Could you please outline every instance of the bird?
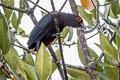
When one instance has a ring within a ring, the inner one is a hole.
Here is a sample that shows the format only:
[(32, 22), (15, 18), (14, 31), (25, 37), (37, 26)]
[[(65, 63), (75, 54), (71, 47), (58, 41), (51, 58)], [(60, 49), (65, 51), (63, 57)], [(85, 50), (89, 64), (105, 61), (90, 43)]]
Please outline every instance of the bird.
[[(39, 48), (42, 42), (44, 43), (46, 47), (49, 47), (52, 42), (56, 39), (56, 36), (52, 36), (57, 33), (57, 32), (54, 20), (54, 15), (50, 14), (46, 14), (35, 26), (31, 32), (30, 35), (28, 42), (27, 41), (28, 47), (29, 49), (33, 49), (34, 51), (38, 51)], [(68, 13), (60, 12), (59, 12), (57, 16), (59, 28), (59, 29), (61, 33), (64, 28), (65, 27), (67, 26), (75, 28), (80, 27), (82, 27), (81, 24), (83, 21), (81, 17), (77, 15)]]

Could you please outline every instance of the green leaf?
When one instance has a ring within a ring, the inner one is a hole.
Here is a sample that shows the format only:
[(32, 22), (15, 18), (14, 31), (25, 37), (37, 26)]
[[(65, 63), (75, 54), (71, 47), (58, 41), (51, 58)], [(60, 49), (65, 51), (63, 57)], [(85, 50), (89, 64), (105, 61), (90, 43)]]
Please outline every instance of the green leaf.
[(53, 73), (56, 69), (56, 64), (54, 63), (52, 63), (52, 72), (50, 73)]
[[(25, 9), (25, 7), (24, 0), (20, 0), (19, 5), (20, 10), (21, 9)], [(23, 15), (23, 13), (22, 12), (18, 12), (18, 22), (17, 22), (19, 25), (19, 21), (20, 22)]]
[(32, 54), (28, 54), (26, 57), (26, 62), (31, 65), (34, 66), (34, 61), (32, 56), (30, 55)]
[(106, 36), (102, 33), (100, 33), (100, 46), (105, 55), (109, 56), (111, 58), (117, 60), (117, 55), (118, 57), (117, 53), (117, 50), (112, 46)]
[(90, 76), (84, 71), (72, 68), (67, 67), (67, 71), (69, 75), (78, 80), (90, 80)]
[(11, 70), (13, 74), (15, 79), (18, 80), (24, 80), (23, 76), (20, 76), (21, 73), (19, 71), (19, 74), (12, 70)]
[(62, 32), (61, 35), (62, 37), (65, 37), (61, 39), (62, 42), (64, 42), (64, 38), (66, 38), (67, 34), (69, 33), (70, 29), (69, 27), (65, 27)]
[[(59, 48), (56, 52), (55, 51), (58, 61), (61, 61), (60, 50)], [(52, 66), (52, 74), (56, 69), (56, 65), (53, 61)]]
[(67, 41), (71, 41), (71, 40), (73, 36), (73, 30), (74, 29), (70, 28), (68, 39)]
[[(1, 69), (0, 74), (0, 80), (1, 78), (2, 77), (7, 78), (11, 78), (11, 75), (3, 69)], [(5, 67), (7, 67), (6, 65)]]
[(19, 57), (17, 51), (15, 50), (13, 46), (11, 46), (9, 51), (5, 56), (4, 54), (4, 58), (7, 62), (12, 70), (13, 74), (17, 80), (24, 80), (20, 77), (18, 77), (17, 70), (19, 66), (19, 59), (18, 61)]
[[(14, 5), (14, 0), (0, 0), (2, 4), (11, 6), (12, 8)], [(3, 7), (6, 18), (7, 16), (8, 21), (11, 15), (13, 10), (12, 9), (4, 8)]]
[(42, 16), (46, 16), (44, 15), (48, 14), (42, 11), (41, 12)]
[(92, 19), (92, 15), (87, 13), (82, 6), (77, 6), (78, 10), (80, 14), (88, 23), (88, 24), (93, 25)]
[(68, 77), (68, 80), (75, 80), (75, 79)]
[(12, 26), (17, 30), (18, 27), (17, 20), (18, 22), (17, 17), (15, 13), (15, 11), (12, 16)]
[(99, 75), (101, 79), (106, 80), (110, 80), (106, 74), (101, 72), (96, 72), (98, 76)]
[(2, 76), (0, 76), (0, 80), (7, 80), (7, 78)]
[(114, 1), (112, 0), (105, 0), (109, 2)]
[(0, 47), (2, 51), (3, 54), (7, 53), (9, 49), (10, 45), (10, 37), (9, 28), (6, 20), (4, 16), (0, 13)]
[(37, 54), (35, 62), (35, 69), (40, 80), (47, 80), (49, 75), (51, 74), (52, 70), (52, 61), (49, 54), (48, 53), (46, 49), (44, 44), (42, 43), (40, 48)]
[(17, 33), (18, 32), (20, 36), (24, 37), (28, 37), (28, 35), (26, 35), (25, 31), (21, 28), (20, 27), (17, 29)]
[[(78, 49), (79, 57), (83, 65), (87, 64), (85, 62), (85, 60), (82, 48), (79, 40), (77, 42), (78, 44), (77, 45)], [(93, 61), (95, 61), (98, 57), (99, 56), (95, 53), (97, 52), (95, 52), (90, 48), (88, 48), (88, 49), (90, 53), (90, 55)]]
[(87, 64), (85, 62), (85, 58), (84, 57), (82, 48), (79, 40), (77, 41), (78, 45), (77, 43), (78, 54), (79, 52), (79, 57), (83, 65)]
[(113, 26), (110, 27), (113, 29), (116, 33), (117, 31), (117, 33), (120, 38), (120, 29), (118, 29)]
[(120, 1), (117, 1), (113, 3), (110, 5), (110, 16), (114, 18), (117, 18), (117, 16), (120, 12), (119, 9), (120, 11), (119, 2)]
[(115, 41), (116, 39), (116, 44), (119, 49), (120, 47), (120, 38), (117, 34), (116, 37)]
[(19, 67), (18, 67), (21, 72), (22, 76), (27, 79), (24, 80), (28, 79), (26, 80), (38, 80), (37, 75), (35, 71), (34, 67), (31, 66), (31, 65), (24, 63), (19, 57), (18, 62)]
[[(59, 62), (61, 61), (60, 50), (59, 48), (55, 53), (56, 53), (57, 58)], [(54, 63), (52, 63), (52, 71), (53, 73), (56, 69), (56, 64)]]
[[(24, 78), (27, 78), (27, 80), (38, 80), (36, 75), (34, 67), (31, 66), (23, 62), (19, 57), (16, 51), (13, 47), (11, 47), (9, 52), (7, 52), (9, 53), (5, 55), (5, 59), (10, 66), (12, 70), (16, 73), (16, 72), (19, 73), (17, 72), (21, 73)], [(16, 75), (15, 74), (15, 76), (16, 76)]]
[(93, 61), (97, 61), (96, 60), (98, 57), (97, 53), (90, 48), (88, 48), (88, 49), (90, 53), (90, 55)]
[(102, 67), (105, 67), (108, 68), (106, 67), (111, 68), (116, 68), (116, 66), (109, 64), (100, 62), (96, 64)]
[(58, 61), (61, 61), (60, 50), (59, 48), (56, 52), (56, 55), (58, 59)]
[(94, 8), (91, 12), (93, 17), (96, 19), (96, 12)]
[[(110, 80), (117, 80), (118, 78), (118, 69), (116, 65), (116, 68), (106, 67), (103, 68), (106, 70), (104, 70), (107, 75), (108, 76)], [(104, 58), (104, 62), (111, 65), (115, 65), (111, 63), (113, 62), (112, 61), (108, 59), (110, 58), (105, 55)], [(112, 58), (112, 60), (113, 60), (113, 59)], [(115, 62), (114, 61), (114, 63), (115, 63)], [(114, 74), (114, 75), (113, 76), (113, 74)]]
[[(25, 71), (29, 77), (32, 77), (30, 79), (27, 80), (39, 80), (36, 73), (36, 74), (35, 67), (32, 66), (28, 64), (25, 64), (25, 65), (27, 68), (24, 67), (25, 68)], [(28, 68), (28, 69), (27, 69)]]
[[(5, 59), (12, 69), (17, 70), (17, 69), (18, 64), (17, 66), (18, 62), (17, 60), (19, 60), (15, 58), (19, 58), (18, 54), (14, 47), (12, 46), (11, 46), (9, 51), (4, 57)], [(16, 56), (18, 57), (15, 57)]]

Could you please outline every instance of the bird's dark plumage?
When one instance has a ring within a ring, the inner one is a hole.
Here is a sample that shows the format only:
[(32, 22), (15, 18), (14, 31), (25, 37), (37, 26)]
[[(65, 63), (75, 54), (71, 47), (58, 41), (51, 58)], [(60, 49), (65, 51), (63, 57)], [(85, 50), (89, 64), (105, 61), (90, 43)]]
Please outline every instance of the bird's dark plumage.
[[(28, 44), (28, 48), (30, 49), (35, 48), (36, 51), (37, 47), (36, 49), (37, 46), (39, 47), (41, 43), (42, 42), (47, 46), (49, 46), (51, 42), (53, 42), (56, 37), (55, 36), (51, 36), (56, 33), (57, 33), (54, 21), (54, 18), (52, 14), (48, 14), (46, 15), (38, 22), (30, 34), (30, 37), (27, 44)], [(73, 14), (69, 14), (60, 12), (58, 16), (57, 15), (59, 24), (60, 32), (61, 32), (65, 26), (80, 27), (80, 24), (82, 21), (81, 17), (77, 16)], [(39, 45), (37, 45), (38, 43)]]

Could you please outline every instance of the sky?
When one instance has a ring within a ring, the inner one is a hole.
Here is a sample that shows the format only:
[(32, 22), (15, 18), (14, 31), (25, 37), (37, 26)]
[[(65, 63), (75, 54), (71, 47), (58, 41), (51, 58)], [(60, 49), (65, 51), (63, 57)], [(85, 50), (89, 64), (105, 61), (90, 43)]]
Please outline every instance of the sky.
[[(63, 54), (64, 52), (65, 63), (68, 64), (79, 66), (83, 66), (79, 59), (78, 54), (77, 45), (74, 45), (70, 47), (71, 48), (64, 46), (63, 47), (63, 52), (64, 50)], [(26, 34), (30, 34), (30, 33), (32, 30), (34, 26), (33, 22), (31, 21), (30, 17), (25, 14), (22, 19), (21, 22), (20, 27), (24, 29), (22, 30), (25, 30)], [(99, 35), (97, 35), (92, 38), (88, 40), (87, 41), (88, 46), (94, 50), (98, 53), (99, 56), (101, 52), (100, 49), (98, 49), (94, 43), (98, 43), (99, 45)], [(52, 11), (50, 0), (40, 0), (39, 5), (43, 7), (49, 11)], [(54, 0), (55, 4), (56, 10), (59, 10), (61, 6), (64, 2), (66, 0)], [(35, 11), (34, 15), (35, 15), (38, 21), (42, 18), (41, 14), (41, 10), (40, 8), (36, 8)], [(72, 13), (69, 3), (69, 0), (63, 9), (62, 12), (71, 13)], [(28, 38), (23, 38), (19, 36), (17, 36), (18, 40), (24, 45), (27, 47), (27, 44), (26, 44), (28, 40)], [(59, 76), (58, 71), (56, 71), (53, 75), (52, 80), (56, 80), (57, 77), (57, 80), (61, 80), (60, 75)], [(76, 31), (76, 29), (74, 29), (75, 32), (72, 40), (77, 41), (78, 38), (76, 34), (77, 34)], [(86, 35), (85, 36), (86, 38), (94, 34), (96, 31), (93, 32)], [(22, 49), (16, 48), (19, 53), (23, 53)], [(18, 7), (18, 1), (20, 0), (15, 0), (16, 2), (15, 1), (15, 6)], [(78, 6), (79, 4), (80, 6), (80, 0), (75, 0)], [(103, 3), (105, 1), (103, 0), (99, 0)], [(37, 0), (31, 0), (35, 2)], [(30, 6), (33, 6), (31, 3)]]

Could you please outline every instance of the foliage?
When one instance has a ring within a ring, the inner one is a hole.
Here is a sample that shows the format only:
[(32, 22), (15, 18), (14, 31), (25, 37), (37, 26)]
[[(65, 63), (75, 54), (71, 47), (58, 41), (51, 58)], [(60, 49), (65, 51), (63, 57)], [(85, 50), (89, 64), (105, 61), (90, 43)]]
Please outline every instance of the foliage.
[[(0, 79), (4, 80), (8, 79), (15, 80), (46, 80), (50, 79), (52, 74), (53, 74), (56, 69), (56, 67), (52, 60), (51, 56), (42, 42), (42, 44), (34, 60), (33, 54), (29, 54), (29, 52), (25, 50), (23, 50), (24, 54), (20, 57), (19, 51), (15, 49), (14, 45), (10, 45), (12, 43), (14, 44), (14, 41), (16, 37), (12, 37), (15, 36), (19, 35), (24, 38), (28, 38), (28, 36), (25, 32), (20, 26), (22, 18), (25, 13), (17, 12), (14, 10), (6, 8), (1, 8), (4, 9), (0, 11), (0, 62), (2, 59), (5, 63), (4, 66), (10, 70), (11, 72), (12, 70), (12, 75), (3, 68), (0, 72)], [(116, 23), (120, 14), (119, 8), (120, 10), (120, 5), (119, 1), (117, 1), (107, 5), (109, 8), (109, 13), (106, 18), (104, 14), (106, 14), (106, 10), (103, 15), (103, 11), (99, 11), (100, 15), (99, 14), (101, 28), (103, 28), (103, 32), (99, 32), (99, 36), (100, 44), (96, 44), (101, 50), (104, 54), (104, 58), (102, 58), (102, 60), (98, 62), (97, 60), (99, 56), (97, 52), (89, 47), (88, 47), (92, 61), (97, 65), (96, 70), (97, 80), (118, 80), (118, 77), (120, 73), (118, 73), (120, 69), (120, 30), (118, 27), (120, 24), (113, 23), (113, 19)], [(84, 20), (85, 22), (86, 20), (87, 25), (85, 23), (85, 26), (90, 26), (89, 28), (94, 27), (95, 20), (96, 18), (95, 11), (94, 7), (90, 1), (91, 0), (80, 0), (82, 5), (78, 5), (77, 7), (80, 14)], [(67, 67), (67, 72), (69, 76), (69, 80), (90, 80), (90, 75), (84, 71), (69, 67)], [(62, 32), (61, 35), (63, 37), (61, 40), (66, 46), (68, 42), (73, 42), (72, 40), (74, 36), (73, 37), (74, 30), (71, 28), (66, 27)], [(79, 58), (84, 67), (86, 64), (85, 59), (79, 39), (77, 42), (77, 46)], [(9, 6), (14, 7), (14, 0), (0, 0), (1, 3)], [(26, 9), (26, 7), (24, 3), (24, 0), (20, 0), (19, 3), (19, 9)], [(55, 52), (58, 58), (60, 62), (61, 61), (59, 49)], [(114, 39), (111, 44), (110, 39), (115, 31), (116, 34)], [(106, 3), (113, 1), (114, 0), (105, 0), (105, 4)], [(44, 17), (45, 13), (43, 11), (41, 12)], [(52, 45), (56, 45), (58, 43), (57, 41)], [(96, 0), (93, 0), (95, 5), (96, 5)], [(106, 5), (102, 5), (106, 7), (103, 8), (108, 8)], [(101, 25), (106, 23), (106, 26)], [(101, 5), (98, 6), (101, 7)]]

